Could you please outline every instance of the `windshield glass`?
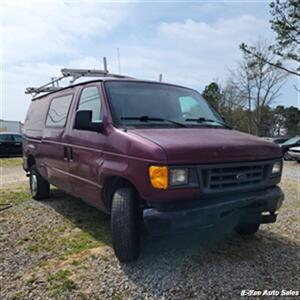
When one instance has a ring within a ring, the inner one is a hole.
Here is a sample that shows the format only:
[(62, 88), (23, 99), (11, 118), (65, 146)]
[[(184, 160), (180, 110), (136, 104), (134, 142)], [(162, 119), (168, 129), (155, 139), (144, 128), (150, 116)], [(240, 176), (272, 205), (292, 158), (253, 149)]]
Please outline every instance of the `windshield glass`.
[[(180, 87), (169, 85), (156, 83), (124, 82), (115, 81), (117, 82), (106, 82), (105, 85), (109, 100), (115, 124), (119, 125), (147, 126), (151, 125), (168, 126), (176, 126), (166, 120), (179, 122), (187, 126), (208, 126), (223, 127), (221, 118), (207, 103), (200, 94), (192, 90)], [(208, 121), (196, 122), (199, 118), (207, 120)], [(164, 119), (162, 120), (154, 120), (150, 118)], [(137, 118), (144, 117), (140, 119)]]
[(291, 145), (297, 143), (300, 139), (300, 137), (296, 136), (297, 137), (294, 137), (290, 139), (283, 143), (283, 145)]

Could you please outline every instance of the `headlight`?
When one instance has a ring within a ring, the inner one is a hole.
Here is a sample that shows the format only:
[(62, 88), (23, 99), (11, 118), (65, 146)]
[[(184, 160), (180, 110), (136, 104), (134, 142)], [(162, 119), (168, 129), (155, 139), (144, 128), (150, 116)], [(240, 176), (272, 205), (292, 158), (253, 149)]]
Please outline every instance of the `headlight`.
[(170, 185), (174, 186), (177, 185), (183, 185), (188, 183), (188, 169), (171, 169), (170, 172)]
[(149, 171), (150, 181), (153, 187), (159, 189), (167, 189), (168, 187), (168, 168), (165, 166), (150, 166)]
[(272, 168), (272, 172), (273, 176), (275, 174), (279, 174), (281, 172), (282, 162), (283, 161), (278, 161), (274, 163)]

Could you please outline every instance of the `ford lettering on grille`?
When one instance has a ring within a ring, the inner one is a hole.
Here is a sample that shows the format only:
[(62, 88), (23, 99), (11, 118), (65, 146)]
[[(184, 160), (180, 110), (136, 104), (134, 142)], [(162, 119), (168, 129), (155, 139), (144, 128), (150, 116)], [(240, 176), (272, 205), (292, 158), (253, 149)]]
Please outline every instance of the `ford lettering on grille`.
[(239, 181), (242, 181), (247, 179), (247, 175), (244, 173), (240, 173), (236, 175), (236, 179)]

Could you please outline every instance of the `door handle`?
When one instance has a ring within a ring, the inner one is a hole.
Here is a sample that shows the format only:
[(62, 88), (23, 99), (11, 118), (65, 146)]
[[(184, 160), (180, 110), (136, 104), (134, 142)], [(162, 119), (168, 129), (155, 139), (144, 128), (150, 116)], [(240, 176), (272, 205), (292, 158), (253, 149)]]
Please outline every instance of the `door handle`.
[(72, 161), (73, 161), (73, 149), (71, 147), (65, 146), (64, 149), (64, 160), (69, 162)]
[(65, 146), (64, 149), (64, 159), (65, 161), (69, 161), (68, 149), (69, 148)]
[(69, 148), (69, 161), (73, 161), (73, 148), (69, 147), (68, 150)]

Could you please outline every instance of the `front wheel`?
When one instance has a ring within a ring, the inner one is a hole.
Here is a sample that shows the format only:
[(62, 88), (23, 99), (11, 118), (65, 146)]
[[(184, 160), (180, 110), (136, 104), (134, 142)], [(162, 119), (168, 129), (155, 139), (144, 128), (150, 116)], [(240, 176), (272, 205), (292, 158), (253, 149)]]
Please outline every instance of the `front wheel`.
[(138, 204), (135, 198), (134, 193), (131, 188), (121, 188), (116, 190), (113, 196), (112, 202), (111, 215), (111, 221), (112, 241), (114, 250), (117, 257), (121, 262), (130, 261), (137, 259), (140, 253), (140, 242), (139, 217), (139, 213)]
[(245, 223), (238, 225), (235, 229), (236, 232), (241, 235), (252, 235), (256, 233), (259, 229), (260, 224), (258, 223)]
[(32, 165), (30, 169), (30, 177), (29, 181), (30, 185), (30, 189), (32, 198), (36, 200), (40, 200), (45, 199), (49, 197), (49, 190), (50, 190), (48, 181), (45, 180), (39, 173), (36, 167), (36, 165)]

